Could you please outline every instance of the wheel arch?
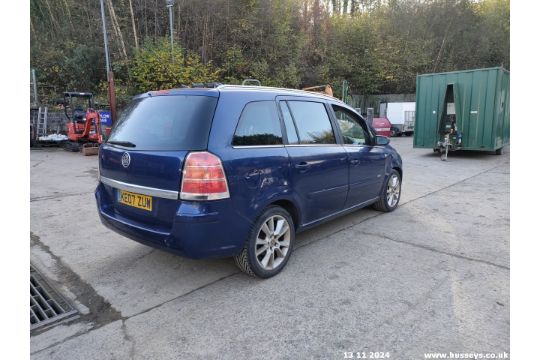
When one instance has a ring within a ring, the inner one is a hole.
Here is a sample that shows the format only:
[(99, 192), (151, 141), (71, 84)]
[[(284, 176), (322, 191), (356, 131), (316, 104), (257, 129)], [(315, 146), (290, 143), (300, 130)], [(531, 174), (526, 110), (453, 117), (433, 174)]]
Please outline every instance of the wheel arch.
[(279, 199), (274, 201), (267, 205), (267, 207), (270, 206), (279, 206), (285, 209), (291, 216), (294, 224), (295, 230), (298, 230), (301, 224), (300, 225), (301, 220), (300, 211), (298, 207), (294, 204), (294, 202), (288, 199)]
[(399, 174), (401, 180), (403, 180), (403, 172), (401, 168), (402, 167), (395, 166), (394, 165), (392, 169), (397, 171)]

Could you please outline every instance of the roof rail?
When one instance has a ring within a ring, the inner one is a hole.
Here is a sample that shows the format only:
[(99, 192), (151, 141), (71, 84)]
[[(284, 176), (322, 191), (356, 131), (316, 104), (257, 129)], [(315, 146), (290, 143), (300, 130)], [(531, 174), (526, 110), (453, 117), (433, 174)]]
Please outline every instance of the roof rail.
[(250, 83), (254, 83), (254, 85), (259, 86), (261, 86), (261, 82), (259, 80), (255, 79), (244, 79), (242, 83), (242, 85), (250, 85)]
[(219, 86), (218, 85), (218, 89), (233, 88), (244, 89), (259, 90), (265, 90), (272, 91), (279, 90), (291, 92), (296, 93), (303, 95), (308, 94), (314, 96), (321, 96), (330, 98), (336, 101), (343, 102), (337, 98), (324, 93), (320, 93), (316, 92), (302, 90), (298, 89), (274, 87), (264, 86), (244, 85), (224, 84)]
[(194, 88), (216, 88), (224, 84), (217, 82), (202, 82), (200, 83), (192, 83), (191, 87)]

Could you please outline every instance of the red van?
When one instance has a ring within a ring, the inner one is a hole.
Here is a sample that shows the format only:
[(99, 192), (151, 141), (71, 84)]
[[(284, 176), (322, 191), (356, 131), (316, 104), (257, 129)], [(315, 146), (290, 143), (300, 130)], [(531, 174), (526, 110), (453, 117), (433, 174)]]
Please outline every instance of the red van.
[(386, 118), (373, 118), (373, 127), (378, 135), (389, 137), (391, 136), (391, 125), (390, 121)]

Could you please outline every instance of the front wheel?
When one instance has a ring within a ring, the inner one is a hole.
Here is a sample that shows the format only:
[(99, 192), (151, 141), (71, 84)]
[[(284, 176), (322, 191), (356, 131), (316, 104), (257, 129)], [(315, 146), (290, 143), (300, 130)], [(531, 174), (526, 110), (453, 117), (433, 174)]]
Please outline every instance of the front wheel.
[(376, 210), (386, 212), (390, 212), (396, 209), (398, 205), (400, 199), (401, 191), (401, 177), (398, 171), (394, 169), (386, 181), (385, 185), (382, 192), (379, 200), (373, 205)]
[(234, 257), (236, 265), (244, 272), (249, 275), (262, 278), (268, 278), (278, 274), (285, 266), (291, 254), (295, 236), (295, 231), (294, 224), (290, 215), (286, 210), (278, 206), (272, 206), (265, 211), (258, 219), (252, 227), (249, 237), (246, 241), (241, 253)]

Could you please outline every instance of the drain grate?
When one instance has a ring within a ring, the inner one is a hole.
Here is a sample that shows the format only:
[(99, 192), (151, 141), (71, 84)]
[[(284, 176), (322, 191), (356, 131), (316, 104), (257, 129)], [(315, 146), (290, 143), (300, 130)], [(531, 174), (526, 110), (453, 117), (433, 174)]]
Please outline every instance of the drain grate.
[(31, 331), (44, 326), (48, 325), (76, 316), (79, 312), (71, 306), (61, 295), (46, 282), (44, 278), (37, 270), (30, 266), (30, 323)]

